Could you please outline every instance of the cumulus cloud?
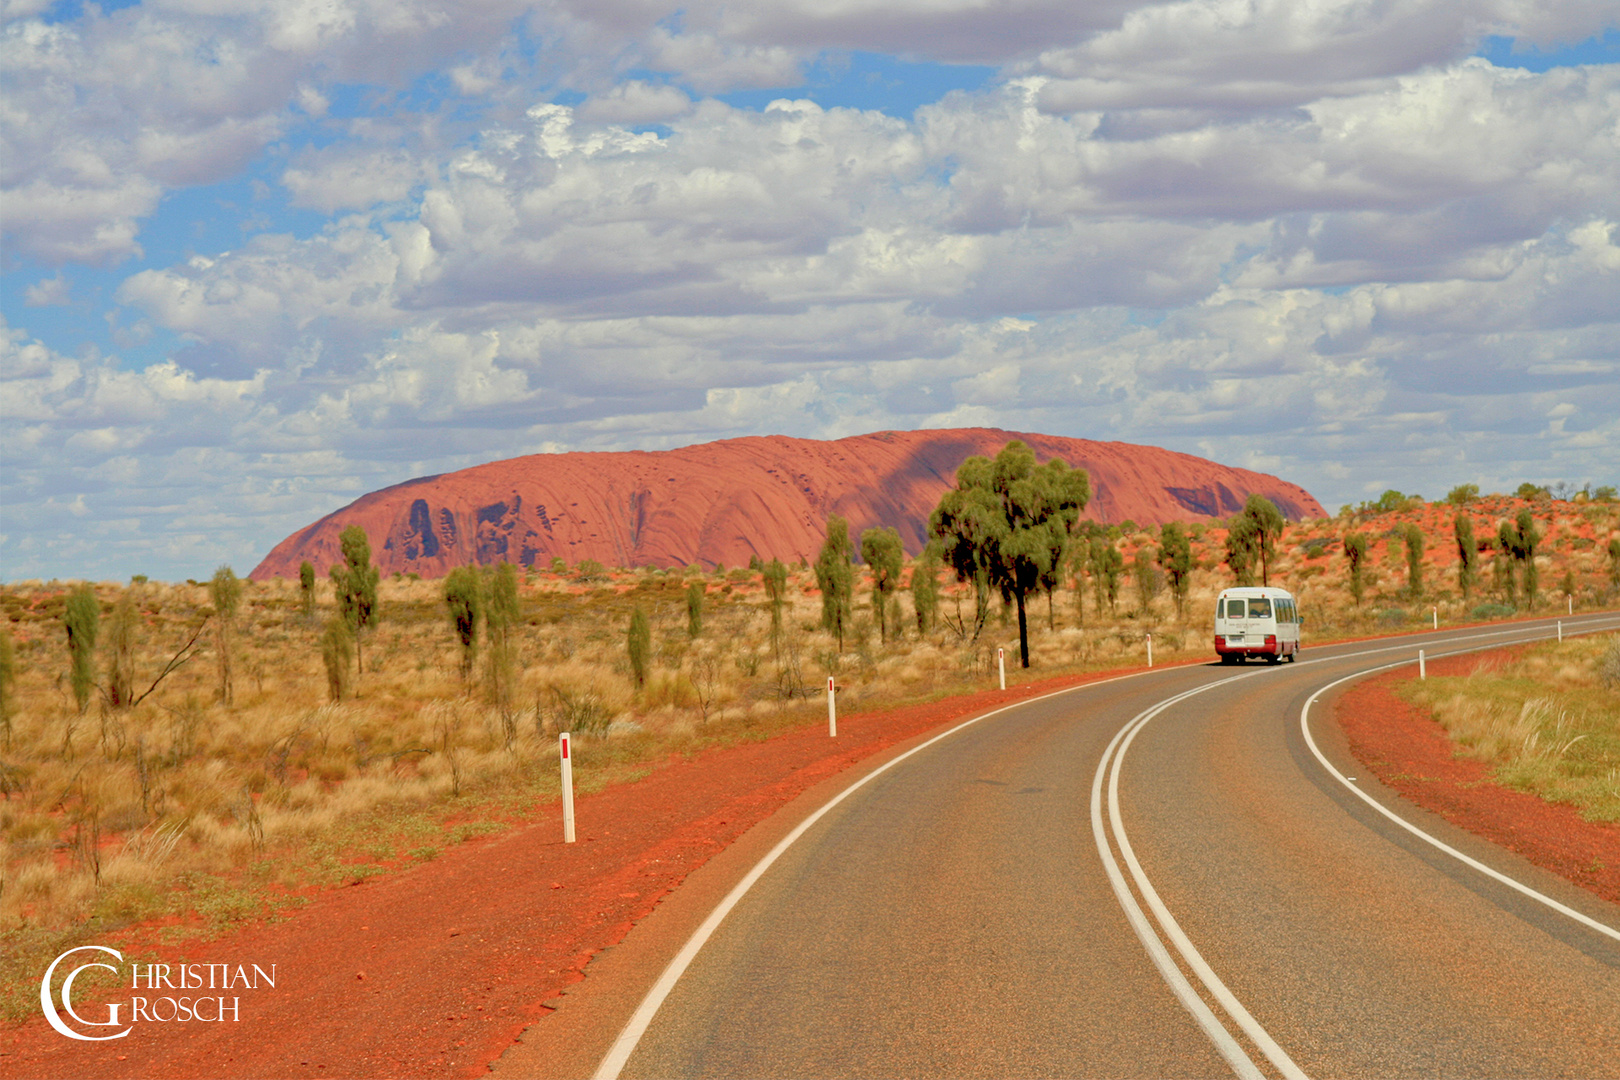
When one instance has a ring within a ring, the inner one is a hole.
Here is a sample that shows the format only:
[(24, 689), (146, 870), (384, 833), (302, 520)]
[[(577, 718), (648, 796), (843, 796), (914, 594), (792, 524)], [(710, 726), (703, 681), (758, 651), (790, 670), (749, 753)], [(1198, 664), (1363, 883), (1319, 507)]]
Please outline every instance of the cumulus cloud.
[[(912, 0), (896, 5), (748, 2), (689, 6), (480, 3), (449, 23), (435, 6), (368, 1), (202, 7), (172, 1), (50, 24), (25, 7), (6, 28), (0, 169), (7, 248), (44, 263), (140, 258), (143, 223), (167, 191), (270, 162), (290, 203), (326, 219), (297, 233), (257, 225), (229, 249), (138, 264), (113, 288), (111, 320), (179, 339), (158, 361), (64, 353), (35, 338), (19, 312), (0, 325), (0, 492), (9, 520), (0, 555), (6, 577), (100, 567), (187, 577), (228, 557), (246, 566), (284, 534), (367, 490), (411, 476), (542, 449), (654, 448), (767, 430), (825, 438), (879, 428), (982, 424), (1162, 444), (1288, 475), (1333, 502), (1390, 486), (1436, 494), (1435, 474), (1509, 487), (1528, 476), (1612, 482), (1620, 423), (1620, 65), (1521, 72), (1466, 58), (1484, 33), (1511, 33), (1544, 43), (1583, 38), (1612, 14), (1593, 4), (1182, 1), (1158, 5)], [(945, 95), (907, 120), (785, 96), (757, 110), (703, 96), (740, 87), (791, 87), (821, 49), (866, 49), (1004, 66), (985, 90)], [(358, 118), (344, 84), (404, 85), (421, 72), (480, 103), (474, 122), (398, 93)], [(19, 290), (27, 307), (68, 301), (61, 275)]]

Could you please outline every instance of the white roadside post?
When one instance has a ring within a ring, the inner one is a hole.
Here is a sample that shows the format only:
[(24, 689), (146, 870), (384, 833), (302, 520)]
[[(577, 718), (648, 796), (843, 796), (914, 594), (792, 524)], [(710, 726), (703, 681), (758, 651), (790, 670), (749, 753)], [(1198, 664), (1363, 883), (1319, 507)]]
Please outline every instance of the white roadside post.
[(1420, 680), (1426, 680), (1426, 659), (1424, 650), (1419, 649), (1419, 662)]
[(837, 737), (836, 719), (835, 688), (833, 676), (829, 675), (827, 681), (827, 696), (829, 737)]
[(999, 679), (1000, 689), (1004, 691), (1006, 687), (1004, 649), (999, 647), (997, 653), (999, 673)]
[(1433, 620), (1433, 629), (1438, 630), (1438, 618), (1437, 607), (1432, 608)]
[(1557, 640), (1561, 643), (1563, 639), (1562, 636), (1562, 622), (1560, 619), (1557, 623)]
[(571, 733), (564, 732), (559, 735), (564, 828), (564, 843), (574, 843), (576, 839), (573, 796), (571, 750)]
[(1568, 606), (1567, 613), (1572, 616), (1573, 612), (1573, 595), (1567, 597)]
[(1151, 632), (1146, 632), (1146, 638), (1147, 660), (1147, 668), (1153, 668), (1153, 641)]

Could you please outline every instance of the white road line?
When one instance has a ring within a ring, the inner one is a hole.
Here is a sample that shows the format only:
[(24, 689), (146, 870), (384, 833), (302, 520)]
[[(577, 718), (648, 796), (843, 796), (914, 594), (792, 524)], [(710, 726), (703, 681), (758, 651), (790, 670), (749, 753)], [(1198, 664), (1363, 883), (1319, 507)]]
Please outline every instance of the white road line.
[[(864, 785), (918, 752), (974, 724), (1009, 710), (1063, 695), (1127, 679), (1172, 672), (1179, 668), (1165, 668), (1141, 671), (1078, 685), (1011, 704), (974, 717), (945, 731), (886, 763), (850, 785), (804, 820), (764, 856), (715, 908), (671, 961), (641, 1002), (596, 1070), (596, 1080), (617, 1080), (658, 1011), (698, 953), (731, 911), (777, 859), (827, 813)], [(1245, 1065), (1239, 1064), (1223, 1048), (1222, 1053), (1241, 1076), (1247, 1077), (1263, 1075), (1220, 1024), (1171, 961), (1157, 937), (1146, 923), (1145, 917), (1130, 894), (1107, 847), (1106, 839), (1100, 830), (1097, 807), (1100, 799), (1102, 768), (1100, 764), (1093, 791), (1093, 826), (1111, 880), (1133, 926), (1160, 970), (1175, 988), (1175, 979), (1179, 979), (1190, 999), (1183, 997), (1180, 989), (1176, 994), (1196, 1017), (1200, 1008)], [(1408, 648), (1409, 644), (1381, 648), (1305, 661), (1304, 663), (1323, 662)], [(1229, 678), (1194, 690), (1163, 703), (1162, 707), (1198, 692), (1233, 680)], [(1502, 636), (1515, 631), (1498, 631), (1455, 640)], [(1122, 728), (1103, 757), (1106, 762), (1115, 745), (1125, 734)], [(1222, 1045), (1215, 1034), (1206, 1026), (1211, 1038), (1217, 1041), (1217, 1048)], [(1304, 1077), (1296, 1068), (1289, 1076)], [(1175, 926), (1166, 909), (1163, 917)], [(1232, 998), (1233, 1004), (1241, 1011), (1242, 1007)], [(1175, 933), (1185, 942), (1177, 926)], [(1276, 1052), (1287, 1060), (1279, 1047)], [(1152, 903), (1157, 901), (1157, 895), (1153, 894)], [(1132, 874), (1141, 872), (1136, 866)], [(1265, 1044), (1255, 1040), (1265, 1050)], [(1206, 1022), (1200, 1017), (1201, 1026)], [(1247, 1017), (1246, 1010), (1240, 1014)]]
[(1173, 962), (1130, 891), (1106, 839), (1102, 797), (1104, 774), (1108, 775), (1107, 817), (1113, 834), (1133, 878), (1164, 933), (1215, 1000), (1283, 1076), (1293, 1080), (1306, 1080), (1306, 1075), (1260, 1025), (1210, 967), (1184, 933), (1147, 878), (1125, 834), (1119, 803), (1119, 777), (1124, 756), (1135, 737), (1152, 719), (1173, 706), (1203, 692), (1260, 673), (1256, 672), (1198, 687), (1162, 701), (1131, 720), (1117, 732), (1101, 758), (1093, 781), (1091, 807), (1093, 834), (1110, 883), (1135, 932), (1174, 993), (1239, 1077), (1249, 1080), (1264, 1075), (1199, 996)]
[(691, 936), (645, 996), (596, 1070), (596, 1080), (617, 1080), (661, 1006), (704, 945), (727, 916), (772, 864), (825, 815), (860, 788), (913, 755), (981, 721), (1012, 709), (1113, 682), (1176, 670), (1158, 669), (1133, 673), (1081, 684), (1007, 705), (964, 721), (896, 757), (850, 785), (804, 820), (772, 848), (724, 898)]
[[(1308, 699), (1301, 712), (1301, 730), (1307, 745), (1322, 767), (1344, 787), (1388, 819), (1434, 847), (1452, 856), (1466, 865), (1567, 917), (1614, 940), (1620, 941), (1620, 931), (1608, 926), (1541, 893), (1459, 851), (1399, 816), (1367, 794), (1334, 767), (1317, 745), (1310, 731), (1309, 720), (1310, 709), (1322, 694), (1343, 683), (1377, 672), (1412, 662), (1408, 660), (1371, 668), (1337, 680), (1320, 688)], [(1458, 650), (1444, 655), (1458, 655), (1472, 650)]]
[[(1182, 974), (1131, 892), (1108, 843), (1105, 832), (1111, 831), (1136, 885), (1166, 937), (1225, 1012), (1286, 1078), (1304, 1080), (1306, 1076), (1215, 974), (1165, 906), (1135, 856), (1123, 826), (1118, 789), (1123, 759), (1135, 737), (1154, 717), (1189, 698), (1247, 676), (1235, 676), (1183, 692), (1140, 713), (1117, 732), (1103, 754), (1094, 777), (1091, 804), (1093, 834), (1110, 883), (1132, 927), (1166, 982), (1240, 1078), (1263, 1075)], [(1615, 937), (1614, 931), (1474, 861), (1393, 815), (1333, 769), (1317, 748), (1306, 726), (1305, 737), (1317, 759), (1349, 789), (1404, 827), (1464, 861), (1575, 918)], [(1553, 635), (1553, 629), (1522, 627), (1451, 637), (1437, 645), (1476, 642), (1472, 648), (1449, 651), (1440, 655), (1456, 655), (1477, 649), (1485, 639), (1515, 637), (1532, 640)], [(1330, 662), (1395, 651), (1410, 652), (1414, 646), (1410, 641), (1306, 662)], [(1327, 689), (1368, 673), (1416, 662), (1409, 657), (1338, 680), (1315, 692), (1302, 713), (1302, 724), (1306, 724), (1311, 703)], [(1582, 625), (1582, 633), (1620, 625), (1614, 617), (1596, 616), (1599, 626)], [(1105, 772), (1108, 779), (1107, 823), (1105, 828), (1102, 794)]]

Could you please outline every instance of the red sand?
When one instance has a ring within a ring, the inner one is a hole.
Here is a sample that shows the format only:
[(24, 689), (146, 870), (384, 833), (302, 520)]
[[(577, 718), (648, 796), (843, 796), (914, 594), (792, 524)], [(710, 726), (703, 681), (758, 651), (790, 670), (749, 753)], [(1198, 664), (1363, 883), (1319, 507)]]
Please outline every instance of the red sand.
[[(1049, 680), (886, 712), (842, 717), (836, 749), (818, 724), (770, 741), (719, 749), (665, 765), (644, 779), (579, 800), (580, 844), (563, 846), (557, 807), (540, 807), (534, 824), (492, 841), (467, 843), (407, 872), (328, 892), (287, 922), (245, 928), (213, 942), (140, 954), (170, 962), (276, 965), (276, 988), (240, 992), (240, 1024), (145, 1023), (130, 1038), (104, 1043), (69, 1043), (38, 1018), (0, 1033), (0, 1075), (7, 1077), (365, 1077), (481, 1075), (525, 1027), (551, 1011), (544, 1003), (581, 978), (593, 954), (616, 943), (692, 870), (796, 795), (874, 753), (959, 717), (1065, 686), (1107, 677), (1111, 673)], [(1439, 727), (1392, 695), (1388, 685), (1398, 674), (1359, 685), (1341, 698), (1340, 715), (1355, 753), (1383, 780), (1413, 800), (1613, 900), (1620, 900), (1620, 830), (1586, 823), (1571, 811), (1490, 784), (1482, 765), (1454, 759)], [(108, 942), (116, 946), (151, 937), (134, 931)], [(105, 1006), (80, 1005), (86, 1019), (105, 1017)]]
[[(1391, 687), (1416, 675), (1408, 670), (1386, 674), (1357, 684), (1339, 699), (1336, 712), (1353, 754), (1385, 784), (1413, 802), (1613, 902), (1620, 903), (1620, 827), (1586, 821), (1574, 809), (1496, 784), (1486, 763), (1454, 756), (1454, 746), (1433, 715), (1400, 699)], [(1437, 675), (1463, 675), (1492, 660), (1511, 654), (1511, 650), (1433, 660), (1428, 667)]]

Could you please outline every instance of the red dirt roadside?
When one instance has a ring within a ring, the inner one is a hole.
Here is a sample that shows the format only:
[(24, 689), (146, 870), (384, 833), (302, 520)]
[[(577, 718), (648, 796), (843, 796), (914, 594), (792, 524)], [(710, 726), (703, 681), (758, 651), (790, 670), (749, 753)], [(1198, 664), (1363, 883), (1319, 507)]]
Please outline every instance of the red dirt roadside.
[[(143, 1023), (127, 1038), (102, 1043), (72, 1042), (52, 1031), (41, 1018), (0, 1030), (0, 1076), (9, 1078), (398, 1077), (480, 1076), (526, 1027), (551, 1011), (541, 1004), (581, 978), (593, 954), (615, 944), (693, 870), (798, 794), (874, 753), (954, 719), (1119, 672), (1057, 678), (883, 712), (841, 716), (836, 744), (818, 723), (769, 741), (710, 750), (691, 759), (674, 759), (645, 778), (577, 801), (578, 844), (562, 844), (559, 807), (537, 808), (534, 823), (492, 841), (467, 843), (406, 872), (330, 891), (285, 922), (243, 929), (212, 942), (171, 949), (159, 959), (173, 963), (275, 966), (275, 988), (238, 990), (240, 1022)], [(106, 1018), (106, 1005), (75, 1004), (87, 1021)], [(107, 999), (127, 1002), (131, 994), (183, 996), (187, 992), (141, 989)]]
[[(1456, 825), (1498, 844), (1610, 901), (1620, 904), (1620, 827), (1586, 821), (1574, 809), (1496, 784), (1486, 763), (1454, 756), (1454, 746), (1434, 716), (1396, 696), (1393, 686), (1416, 675), (1408, 668), (1357, 683), (1337, 700), (1336, 715), (1346, 735), (1352, 753), (1388, 787)], [(1430, 661), (1429, 668), (1438, 675), (1462, 675), (1512, 654), (1510, 649)]]
[[(558, 807), (539, 807), (533, 823), (492, 841), (467, 843), (409, 871), (328, 892), (285, 923), (245, 928), (213, 942), (170, 949), (163, 959), (173, 963), (275, 966), (275, 987), (240, 991), (239, 1023), (144, 1023), (126, 1039), (99, 1043), (69, 1042), (37, 1019), (0, 1030), (0, 1078), (479, 1077), (565, 987), (583, 978), (593, 955), (617, 943), (694, 869), (800, 793), (875, 753), (952, 720), (1115, 673), (1065, 677), (885, 712), (841, 716), (835, 745), (818, 723), (767, 742), (737, 745), (669, 762), (643, 779), (578, 800), (579, 844), (563, 845)], [(1439, 725), (1393, 696), (1390, 675), (1359, 684), (1339, 699), (1338, 715), (1356, 756), (1401, 794), (1613, 900), (1620, 901), (1620, 829), (1583, 822), (1573, 811), (1492, 785), (1482, 764), (1455, 759)], [(105, 1006), (79, 1005), (87, 1020), (105, 1018)], [(1477, 660), (1436, 660), (1436, 670)]]

